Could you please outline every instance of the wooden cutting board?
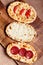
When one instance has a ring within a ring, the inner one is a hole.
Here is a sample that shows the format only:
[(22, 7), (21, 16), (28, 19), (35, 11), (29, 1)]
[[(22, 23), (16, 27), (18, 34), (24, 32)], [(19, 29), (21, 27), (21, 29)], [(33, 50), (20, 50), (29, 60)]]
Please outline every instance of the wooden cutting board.
[[(14, 20), (11, 19), (8, 15), (6, 11), (6, 7), (2, 5), (1, 1), (0, 4), (0, 45), (1, 43), (3, 47), (6, 48), (6, 47), (10, 42), (14, 42), (14, 41), (6, 36), (5, 32), (5, 28), (7, 24), (14, 21)], [(38, 54), (38, 60), (36, 62), (43, 56), (43, 20), (42, 22), (38, 16), (37, 17), (36, 21), (31, 24), (29, 25), (32, 25), (36, 30), (38, 35), (37, 38), (32, 42), (28, 44), (30, 44), (35, 47), (36, 50)], [(28, 65), (17, 61), (16, 61), (18, 64), (19, 65)]]

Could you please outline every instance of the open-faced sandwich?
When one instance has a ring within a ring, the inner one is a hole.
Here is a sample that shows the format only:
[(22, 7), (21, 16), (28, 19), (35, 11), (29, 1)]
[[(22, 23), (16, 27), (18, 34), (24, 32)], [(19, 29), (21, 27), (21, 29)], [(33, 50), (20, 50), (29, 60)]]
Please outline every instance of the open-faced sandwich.
[(37, 14), (34, 8), (30, 5), (29, 5), (26, 3), (16, 1), (16, 2), (11, 3), (8, 7), (7, 10), (8, 13), (11, 18), (18, 21), (19, 22), (30, 23), (34, 22), (37, 16)]
[(12, 43), (11, 43), (7, 46), (6, 51), (9, 56), (13, 59), (26, 63), (31, 64), (37, 60), (37, 53), (33, 46), (30, 45), (26, 43), (21, 42), (23, 43), (19, 42), (14, 42)]
[(9, 24), (6, 28), (6, 34), (11, 38), (14, 40), (18, 41), (29, 42), (33, 40), (37, 35), (37, 34), (34, 28), (30, 25), (21, 23), (13, 22)]

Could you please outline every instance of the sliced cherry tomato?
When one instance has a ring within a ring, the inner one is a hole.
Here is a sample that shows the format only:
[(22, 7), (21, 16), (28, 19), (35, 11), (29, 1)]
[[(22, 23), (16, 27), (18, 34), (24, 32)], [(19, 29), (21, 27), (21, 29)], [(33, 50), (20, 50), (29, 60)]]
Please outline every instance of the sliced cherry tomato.
[(30, 14), (31, 10), (29, 10), (31, 9), (27, 10), (25, 14), (27, 18), (31, 15)]
[(30, 51), (27, 51), (25, 56), (27, 56), (25, 57), (29, 59), (33, 57), (33, 52), (29, 50)]
[(25, 10), (26, 9), (21, 9), (20, 11), (20, 15), (22, 15)]
[(17, 55), (19, 51), (18, 47), (14, 46), (13, 46), (10, 51), (11, 53), (16, 55), (16, 53)]
[(18, 7), (18, 5), (16, 5), (13, 10), (14, 12), (15, 14)]
[(19, 51), (19, 55), (24, 56), (25, 56), (26, 50), (25, 48), (21, 48)]

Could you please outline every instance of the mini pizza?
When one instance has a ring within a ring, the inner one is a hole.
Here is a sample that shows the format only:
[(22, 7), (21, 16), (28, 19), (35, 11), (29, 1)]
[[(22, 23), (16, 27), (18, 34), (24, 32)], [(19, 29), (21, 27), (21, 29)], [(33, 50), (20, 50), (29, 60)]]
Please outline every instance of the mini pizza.
[(14, 40), (18, 41), (29, 42), (34, 41), (32, 40), (36, 38), (35, 37), (37, 36), (37, 34), (34, 28), (30, 25), (22, 23), (14, 22), (10, 23), (6, 28), (6, 34), (11, 38)]
[(37, 53), (35, 49), (33, 49), (35, 48), (30, 45), (26, 43), (20, 42), (14, 42), (10, 44), (9, 44), (6, 49), (7, 54), (13, 59), (26, 63), (31, 64), (37, 60)]
[(8, 13), (11, 18), (18, 21), (19, 22), (30, 23), (34, 22), (37, 16), (37, 14), (34, 8), (26, 3), (16, 1), (16, 2), (11, 3), (8, 7), (7, 10)]

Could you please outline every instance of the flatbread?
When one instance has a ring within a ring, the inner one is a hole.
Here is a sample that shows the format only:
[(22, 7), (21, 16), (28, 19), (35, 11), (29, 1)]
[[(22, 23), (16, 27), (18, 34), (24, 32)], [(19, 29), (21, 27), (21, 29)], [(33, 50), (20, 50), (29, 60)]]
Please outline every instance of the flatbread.
[[(12, 3), (8, 6), (7, 11), (8, 13), (11, 18), (18, 21), (19, 22), (30, 23), (34, 22), (37, 16), (36, 10), (30, 5), (29, 4), (17, 1)], [(31, 10), (30, 14), (31, 15), (27, 18), (25, 14), (27, 10), (31, 9), (29, 10)], [(25, 10), (22, 15), (20, 15), (20, 11), (21, 9), (25, 9)], [(13, 11), (15, 6), (18, 6), (15, 14), (14, 12), (15, 11)]]
[(9, 24), (6, 28), (6, 30), (5, 30), (7, 35), (12, 39), (17, 41), (30, 42), (34, 40), (37, 35), (37, 33), (34, 28), (30, 25), (22, 23), (13, 22)]
[[(30, 45), (26, 43), (21, 42), (23, 43), (19, 42), (14, 42), (16, 43), (11, 43), (7, 46), (6, 51), (9, 56), (13, 59), (26, 63), (31, 64), (37, 60), (37, 53), (35, 49), (33, 49), (35, 48)], [(19, 54), (15, 55), (10, 52), (10, 50), (13, 46), (17, 46), (20, 50), (20, 48), (25, 48), (27, 50), (31, 50), (33, 53), (33, 57), (30, 59), (28, 59), (25, 57), (20, 56)]]

